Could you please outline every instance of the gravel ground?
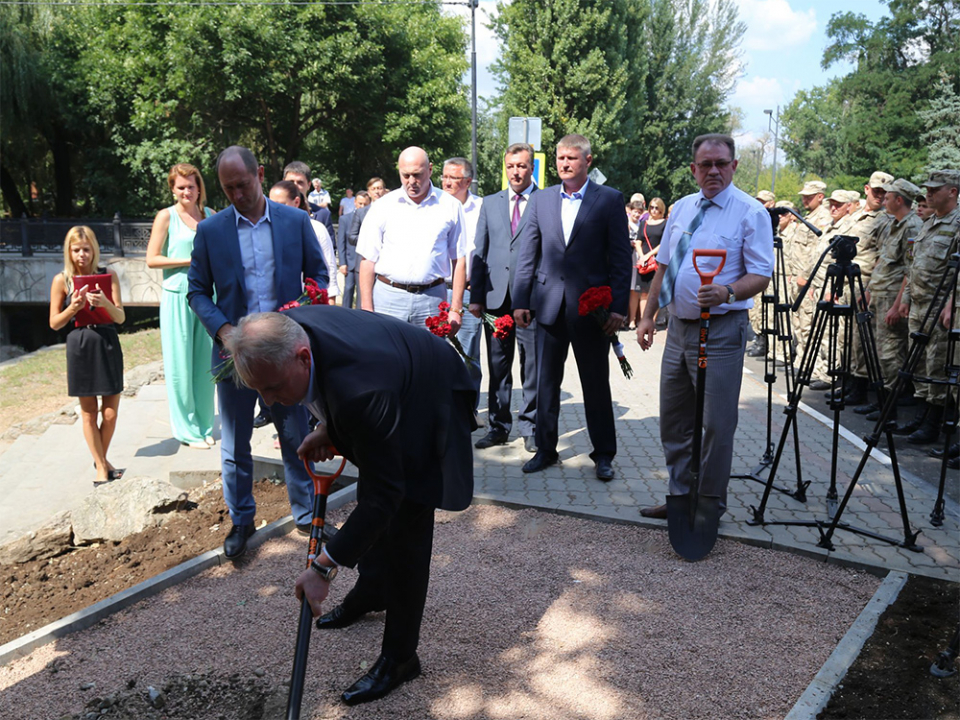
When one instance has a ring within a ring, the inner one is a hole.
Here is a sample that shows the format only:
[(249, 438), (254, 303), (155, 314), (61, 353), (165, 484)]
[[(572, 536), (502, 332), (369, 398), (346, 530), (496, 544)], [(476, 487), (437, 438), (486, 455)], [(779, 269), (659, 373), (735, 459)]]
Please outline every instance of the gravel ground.
[[(347, 630), (313, 633), (303, 718), (385, 718), (599, 720), (638, 718), (781, 718), (787, 713), (877, 588), (877, 577), (791, 555), (720, 540), (712, 554), (699, 564), (682, 561), (671, 550), (666, 532), (523, 510), (480, 505), (460, 514), (438, 513), (432, 581), (419, 652), (425, 674), (378, 703), (347, 709), (337, 698), (378, 657), (383, 615), (374, 614)], [(146, 698), (148, 686), (197, 693), (219, 684), (208, 708), (190, 710), (194, 719), (273, 717), (284, 705), (298, 614), (291, 583), (304, 558), (305, 540), (294, 534), (269, 542), (234, 567), (219, 567), (0, 669), (0, 719), (87, 717), (94, 697)], [(179, 717), (172, 701), (161, 715), (126, 714), (115, 699), (102, 717)], [(330, 599), (339, 602), (354, 580), (352, 571), (344, 571), (335, 583)], [(346, 508), (330, 515), (335, 522), (345, 517)]]

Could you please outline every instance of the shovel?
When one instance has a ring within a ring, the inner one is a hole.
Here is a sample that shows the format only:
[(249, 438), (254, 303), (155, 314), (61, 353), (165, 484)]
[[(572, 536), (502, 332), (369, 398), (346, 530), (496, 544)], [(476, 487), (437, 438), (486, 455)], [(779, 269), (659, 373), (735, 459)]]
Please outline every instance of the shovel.
[[(696, 398), (692, 454), (690, 468), (690, 489), (688, 494), (667, 496), (667, 515), (669, 539), (674, 550), (686, 560), (696, 561), (706, 556), (713, 548), (717, 539), (720, 514), (720, 498), (715, 496), (707, 496), (700, 493), (700, 469), (707, 358), (707, 344), (710, 316), (710, 308), (701, 308), (697, 370)], [(709, 284), (725, 265), (726, 251), (717, 249), (694, 249), (692, 255), (693, 265), (701, 280), (701, 285)], [(699, 268), (697, 261), (699, 257), (715, 257), (720, 259), (717, 269), (705, 272)]]
[[(285, 718), (289, 720), (299, 720), (303, 694), (313, 616), (308, 600), (304, 594), (301, 604), (294, 659)], [(306, 471), (313, 481), (315, 494), (310, 538), (308, 548), (307, 569), (320, 552), (322, 533), (324, 527), (327, 498), (332, 482), (341, 475), (347, 460), (343, 458), (339, 467), (333, 475), (318, 475), (311, 468), (308, 462), (304, 460)]]

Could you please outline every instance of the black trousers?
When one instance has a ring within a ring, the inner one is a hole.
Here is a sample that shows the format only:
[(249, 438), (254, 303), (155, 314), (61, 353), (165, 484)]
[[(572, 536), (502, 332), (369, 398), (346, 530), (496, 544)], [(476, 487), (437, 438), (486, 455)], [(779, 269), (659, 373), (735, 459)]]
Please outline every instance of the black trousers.
[[(487, 352), (488, 378), (488, 421), (491, 430), (509, 435), (512, 427), (512, 414), (511, 407), (513, 384), (512, 368), (517, 347), (520, 355), (520, 378), (522, 386), (522, 400), (518, 418), (519, 434), (523, 437), (534, 435), (536, 424), (537, 392), (537, 364), (536, 319), (526, 328), (516, 327), (504, 341), (495, 339), (489, 326), (484, 324)], [(488, 312), (497, 317), (508, 314), (512, 316), (513, 310), (508, 304)]]
[(346, 611), (359, 613), (386, 610), (386, 619), (381, 654), (399, 662), (407, 660), (416, 652), (429, 582), (434, 526), (434, 508), (403, 499), (398, 511), (383, 534), (358, 563), (359, 578), (342, 603)]
[(582, 388), (587, 428), (594, 450), (589, 456), (595, 460), (601, 456), (613, 459), (617, 449), (612, 401), (609, 382), (609, 358), (611, 351), (611, 342), (603, 333), (597, 320), (590, 316), (567, 318), (565, 302), (561, 307), (557, 321), (550, 326), (538, 320), (537, 335), (538, 367), (537, 419), (536, 436), (538, 450), (555, 454), (558, 442), (558, 428), (560, 405), (560, 389), (563, 378), (565, 363), (569, 348), (573, 348)]

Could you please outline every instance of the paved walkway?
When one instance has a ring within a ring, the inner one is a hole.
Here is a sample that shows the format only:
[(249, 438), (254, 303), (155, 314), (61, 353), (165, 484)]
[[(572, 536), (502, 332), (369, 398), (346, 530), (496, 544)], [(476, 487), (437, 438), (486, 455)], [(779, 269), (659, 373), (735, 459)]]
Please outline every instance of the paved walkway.
[[(626, 350), (637, 374), (628, 381), (612, 366), (619, 453), (614, 462), (616, 479), (601, 484), (594, 476), (578, 378), (572, 355), (568, 363), (562, 399), (560, 453), (562, 463), (535, 475), (524, 475), (520, 468), (529, 456), (519, 441), (475, 453), (477, 498), (632, 522), (666, 529), (666, 522), (641, 518), (639, 508), (664, 502), (667, 482), (659, 439), (657, 388), (662, 337), (653, 349), (644, 354), (630, 341)], [(936, 496), (929, 483), (901, 469), (906, 506), (912, 528), (921, 532), (917, 540), (921, 553), (840, 529), (833, 536), (834, 552), (817, 547), (820, 536), (816, 527), (748, 524), (765, 488), (760, 483), (737, 479), (731, 480), (727, 512), (720, 524), (721, 535), (830, 560), (960, 581), (960, 506), (948, 498), (945, 523), (938, 529), (928, 521)], [(54, 513), (74, 507), (93, 489), (91, 461), (78, 425), (52, 425), (42, 436), (21, 436), (0, 455), (0, 544), (40, 525)], [(135, 398), (122, 399), (117, 434), (109, 457), (132, 475), (165, 477), (188, 485), (217, 480), (220, 452), (185, 448), (169, 437), (165, 386), (159, 384), (143, 387)], [(832, 429), (827, 418), (804, 407), (797, 417), (801, 445), (799, 452), (804, 479), (811, 481), (805, 505), (779, 492), (771, 493), (764, 517), (765, 521), (828, 521), (825, 495), (829, 481)], [(844, 522), (896, 540), (904, 537), (889, 457), (875, 450), (842, 518)], [(766, 440), (766, 385), (747, 368), (743, 382), (733, 473), (750, 473), (764, 453)], [(839, 442), (837, 482), (841, 498), (861, 458), (863, 445), (853, 432), (842, 430)], [(775, 484), (787, 487), (796, 486), (793, 440), (787, 443)], [(279, 458), (272, 446), (272, 425), (254, 433), (254, 455)], [(784, 400), (775, 398), (773, 443), (780, 439)], [(954, 472), (947, 482), (958, 482)]]

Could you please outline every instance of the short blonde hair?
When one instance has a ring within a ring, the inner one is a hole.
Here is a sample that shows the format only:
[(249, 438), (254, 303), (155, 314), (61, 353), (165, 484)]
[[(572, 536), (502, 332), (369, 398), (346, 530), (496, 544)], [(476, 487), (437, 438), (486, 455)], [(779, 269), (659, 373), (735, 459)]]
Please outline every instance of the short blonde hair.
[(99, 267), (100, 253), (100, 247), (96, 236), (91, 228), (87, 226), (74, 226), (68, 232), (65, 239), (63, 248), (64, 260), (64, 268), (63, 272), (65, 283), (69, 292), (73, 292), (70, 287), (73, 276), (77, 274), (70, 252), (71, 246), (78, 242), (87, 241), (93, 249), (93, 257), (92, 264), (95, 271)]

